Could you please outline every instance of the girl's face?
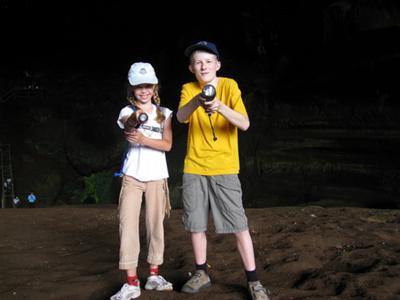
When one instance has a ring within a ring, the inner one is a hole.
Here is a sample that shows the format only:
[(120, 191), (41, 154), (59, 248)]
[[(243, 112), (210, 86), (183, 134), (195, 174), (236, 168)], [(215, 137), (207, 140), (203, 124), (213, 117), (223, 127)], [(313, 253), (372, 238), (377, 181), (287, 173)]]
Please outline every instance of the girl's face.
[(198, 81), (202, 84), (210, 83), (214, 81), (217, 77), (216, 72), (220, 69), (221, 65), (220, 61), (217, 59), (216, 55), (203, 51), (195, 51), (191, 57), (191, 62), (189, 66), (189, 70), (193, 73)]
[(151, 103), (152, 98), (154, 94), (154, 85), (152, 84), (143, 84), (136, 86), (133, 88), (133, 92), (136, 99), (139, 103), (144, 104), (148, 103), (149, 102)]

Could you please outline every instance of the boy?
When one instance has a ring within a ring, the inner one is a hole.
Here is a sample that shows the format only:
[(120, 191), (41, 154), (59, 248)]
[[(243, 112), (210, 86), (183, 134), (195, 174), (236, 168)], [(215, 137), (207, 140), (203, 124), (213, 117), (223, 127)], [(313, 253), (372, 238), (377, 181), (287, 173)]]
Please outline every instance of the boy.
[[(263, 300), (268, 300), (267, 292), (257, 278), (253, 246), (247, 223), (247, 219), (242, 203), (242, 194), (240, 182), (238, 178), (239, 169), (238, 136), (237, 128), (243, 131), (247, 130), (250, 124), (237, 82), (229, 78), (217, 77), (217, 72), (221, 67), (219, 52), (215, 44), (203, 40), (188, 47), (184, 54), (190, 58), (189, 71), (195, 75), (197, 82), (184, 84), (181, 91), (181, 97), (177, 114), (178, 121), (189, 125), (186, 157), (184, 163), (184, 169), (182, 199), (184, 208), (183, 219), (185, 230), (190, 231), (195, 261), (196, 272), (182, 288), (183, 293), (196, 293), (212, 284), (207, 271), (207, 242), (205, 233), (207, 229), (209, 206), (212, 213), (217, 233), (235, 233), (238, 248), (244, 267), (252, 299)], [(202, 95), (202, 88), (206, 85), (213, 85), (216, 89), (216, 97), (211, 101), (207, 101)]]

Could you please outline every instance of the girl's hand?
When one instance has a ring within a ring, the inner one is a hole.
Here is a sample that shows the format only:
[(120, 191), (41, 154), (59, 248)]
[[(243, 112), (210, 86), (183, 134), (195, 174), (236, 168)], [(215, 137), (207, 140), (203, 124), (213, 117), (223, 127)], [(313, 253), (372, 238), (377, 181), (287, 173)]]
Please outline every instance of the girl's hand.
[(143, 144), (144, 136), (138, 129), (133, 129), (129, 131), (124, 131), (125, 136), (128, 142), (135, 144)]

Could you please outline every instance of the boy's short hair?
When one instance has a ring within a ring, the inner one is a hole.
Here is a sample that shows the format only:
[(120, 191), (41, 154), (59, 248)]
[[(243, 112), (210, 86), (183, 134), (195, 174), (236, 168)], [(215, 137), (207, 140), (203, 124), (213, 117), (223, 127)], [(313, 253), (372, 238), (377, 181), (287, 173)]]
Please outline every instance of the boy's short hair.
[(216, 45), (214, 43), (206, 41), (200, 41), (187, 47), (184, 52), (185, 56), (190, 57), (193, 52), (197, 50), (202, 50), (213, 54), (217, 56), (218, 60), (220, 57), (220, 55)]

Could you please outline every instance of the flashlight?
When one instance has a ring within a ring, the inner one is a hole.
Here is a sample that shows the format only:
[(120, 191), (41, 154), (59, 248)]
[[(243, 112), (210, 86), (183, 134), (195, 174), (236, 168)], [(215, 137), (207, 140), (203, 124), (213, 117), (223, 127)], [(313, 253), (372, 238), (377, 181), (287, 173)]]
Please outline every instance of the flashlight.
[(215, 98), (216, 94), (216, 90), (214, 86), (210, 84), (208, 84), (204, 86), (201, 93), (201, 96), (206, 102), (211, 101)]
[(131, 114), (131, 116), (127, 119), (126, 124), (127, 128), (138, 128), (148, 120), (148, 116), (146, 113), (142, 112), (137, 116), (137, 118), (135, 113)]
[[(200, 95), (204, 100), (206, 102), (212, 101), (215, 97), (216, 95), (216, 90), (214, 86), (210, 84), (207, 84), (202, 88), (201, 95)], [(211, 113), (208, 113), (209, 120), (211, 129), (212, 129), (213, 139), (214, 143), (217, 139), (217, 138), (215, 134), (214, 127), (211, 121)]]
[(138, 128), (148, 120), (148, 115), (146, 113), (142, 112), (142, 114), (141, 112), (137, 118), (137, 123), (135, 127), (136, 128)]

